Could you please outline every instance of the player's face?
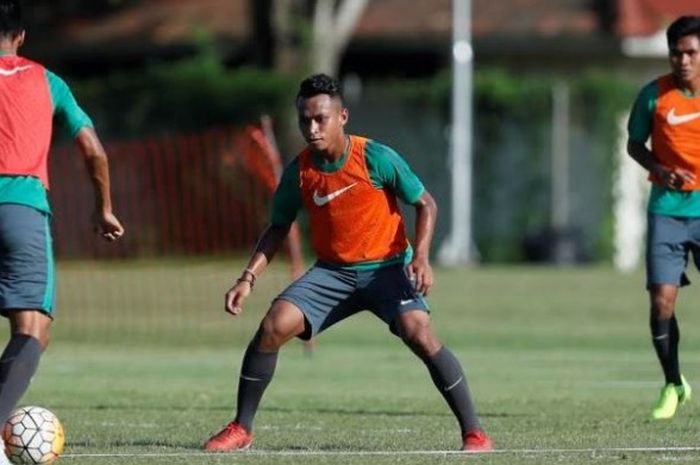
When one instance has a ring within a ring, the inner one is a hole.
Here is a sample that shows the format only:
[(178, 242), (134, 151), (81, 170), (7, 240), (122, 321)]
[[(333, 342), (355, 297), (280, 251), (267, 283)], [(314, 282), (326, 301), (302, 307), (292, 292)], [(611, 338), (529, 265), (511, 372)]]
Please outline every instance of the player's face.
[(700, 39), (695, 35), (689, 35), (681, 38), (670, 49), (669, 57), (673, 74), (682, 82), (687, 84), (696, 83), (700, 80)]
[(300, 99), (297, 104), (298, 122), (301, 133), (305, 140), (312, 150), (319, 152), (326, 152), (331, 151), (339, 144), (344, 147), (344, 127), (348, 118), (347, 109), (343, 107), (340, 100), (325, 94), (321, 94), (305, 99)]

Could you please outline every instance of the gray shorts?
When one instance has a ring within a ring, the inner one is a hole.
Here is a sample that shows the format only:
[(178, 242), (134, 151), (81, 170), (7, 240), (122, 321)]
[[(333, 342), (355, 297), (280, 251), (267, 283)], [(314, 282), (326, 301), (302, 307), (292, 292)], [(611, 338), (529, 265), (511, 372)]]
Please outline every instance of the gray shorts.
[(55, 276), (51, 237), (49, 223), (49, 215), (28, 206), (13, 204), (0, 204), (0, 314), (6, 316), (8, 311), (22, 309), (38, 310), (48, 315), (53, 311), (55, 295)]
[(691, 252), (696, 268), (700, 270), (700, 218), (688, 218), (649, 214), (648, 219), (646, 269), (647, 271), (647, 288), (659, 284), (669, 284), (677, 286), (684, 286), (690, 283), (685, 272)]
[(301, 338), (308, 339), (346, 318), (363, 310), (369, 310), (388, 325), (393, 334), (397, 334), (396, 320), (399, 315), (408, 311), (417, 310), (428, 312), (429, 308), (423, 297), (417, 293), (408, 278), (403, 265), (399, 264), (366, 271), (360, 271), (334, 268), (317, 263), (275, 298), (291, 302), (302, 311), (305, 317), (306, 329)]

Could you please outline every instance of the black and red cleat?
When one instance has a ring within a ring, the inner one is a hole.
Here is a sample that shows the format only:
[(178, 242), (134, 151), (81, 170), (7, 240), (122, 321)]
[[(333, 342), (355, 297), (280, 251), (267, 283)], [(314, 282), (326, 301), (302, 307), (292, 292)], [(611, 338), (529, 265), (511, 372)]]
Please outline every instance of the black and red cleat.
[(251, 445), (253, 441), (253, 435), (247, 431), (239, 424), (235, 422), (231, 422), (219, 432), (213, 436), (204, 444), (203, 449), (210, 452), (229, 452), (248, 449)]
[(493, 450), (493, 442), (482, 430), (475, 430), (474, 431), (470, 431), (465, 434), (462, 450), (468, 452), (487, 452)]

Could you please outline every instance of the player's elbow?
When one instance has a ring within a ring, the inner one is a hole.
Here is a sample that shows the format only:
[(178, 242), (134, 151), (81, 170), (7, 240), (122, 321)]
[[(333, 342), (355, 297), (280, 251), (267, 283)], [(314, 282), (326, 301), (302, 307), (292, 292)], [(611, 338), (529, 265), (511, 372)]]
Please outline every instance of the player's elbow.
[(87, 161), (95, 162), (98, 163), (106, 161), (107, 156), (103, 147), (97, 135), (93, 129), (89, 127), (83, 127), (76, 136), (76, 142), (80, 150)]
[(421, 196), (416, 203), (415, 206), (417, 210), (422, 210), (428, 213), (433, 217), (437, 216), (438, 207), (436, 202), (430, 193), (426, 190)]
[(628, 155), (632, 157), (636, 157), (639, 153), (645, 149), (645, 144), (635, 141), (631, 139), (628, 139), (627, 143), (627, 147), (626, 147)]
[(276, 224), (270, 224), (266, 232), (271, 236), (277, 238), (280, 242), (284, 240), (287, 236), (291, 228), (291, 224), (284, 224), (280, 225)]
[(433, 214), (433, 216), (437, 216), (438, 208), (437, 202), (435, 200), (428, 192), (428, 204), (430, 209)]

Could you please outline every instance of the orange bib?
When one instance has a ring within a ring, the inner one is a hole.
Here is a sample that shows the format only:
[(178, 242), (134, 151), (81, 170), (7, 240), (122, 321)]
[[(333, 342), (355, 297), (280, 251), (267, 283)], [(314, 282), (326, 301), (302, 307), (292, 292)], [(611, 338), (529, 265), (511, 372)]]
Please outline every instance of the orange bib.
[(384, 189), (378, 189), (372, 185), (365, 158), (365, 147), (367, 139), (350, 135), (350, 145), (345, 163), (337, 172), (327, 173), (319, 170), (313, 162), (311, 153), (308, 149), (299, 154), (299, 166), (302, 201), (310, 216), (311, 243), (318, 260), (339, 264), (350, 264), (388, 259), (397, 256), (408, 247), (404, 223), (394, 194)]
[(25, 175), (34, 176), (40, 179), (45, 188), (49, 187), (47, 161), (53, 125), (53, 105), (45, 68), (41, 65), (25, 58), (14, 55), (0, 56), (0, 175)]
[[(667, 75), (660, 78), (657, 82), (659, 93), (653, 118), (652, 131), (652, 151), (657, 159), (666, 166), (686, 169), (694, 172), (700, 181), (700, 97), (692, 98), (684, 95), (676, 86), (671, 75)], [(681, 188), (685, 190), (700, 190), (700, 185), (697, 181), (695, 184), (686, 184)], [(652, 181), (660, 185), (659, 180), (652, 178)]]

